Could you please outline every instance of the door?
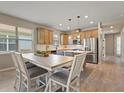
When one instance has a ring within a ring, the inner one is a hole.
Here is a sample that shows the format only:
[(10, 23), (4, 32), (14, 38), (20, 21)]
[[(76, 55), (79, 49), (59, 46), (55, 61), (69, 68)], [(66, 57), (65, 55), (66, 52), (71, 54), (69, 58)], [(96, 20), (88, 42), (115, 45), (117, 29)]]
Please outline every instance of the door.
[(108, 56), (114, 56), (114, 35), (112, 34), (106, 34), (105, 37), (105, 55)]

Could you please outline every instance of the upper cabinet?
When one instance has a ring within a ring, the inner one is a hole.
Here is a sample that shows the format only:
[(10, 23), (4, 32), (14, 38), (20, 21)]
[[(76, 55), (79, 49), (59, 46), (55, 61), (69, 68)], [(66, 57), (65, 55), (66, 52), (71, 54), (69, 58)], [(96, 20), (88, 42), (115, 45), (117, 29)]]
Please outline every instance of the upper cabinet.
[(85, 37), (85, 33), (84, 32), (80, 32), (80, 38), (82, 41)]
[(98, 30), (96, 29), (94, 30), (89, 30), (81, 32), (80, 31), (81, 35), (81, 39), (88, 38), (97, 38), (98, 36)]
[(44, 44), (45, 41), (44, 36), (45, 38), (44, 34), (45, 35), (43, 30), (45, 30), (41, 28), (37, 28), (37, 43), (40, 44)]
[(79, 33), (81, 32), (77, 32), (70, 34), (72, 35), (72, 39), (80, 39), (81, 34)]
[(53, 32), (47, 29), (43, 28), (37, 28), (37, 43), (40, 44), (52, 44), (53, 42)]
[(93, 37), (97, 38), (98, 36), (98, 30), (94, 30), (93, 32), (92, 30), (92, 37)]
[(49, 44), (53, 44), (53, 31), (49, 31)]
[(53, 31), (43, 28), (38, 28), (37, 31), (37, 40), (38, 44), (47, 44), (48, 45), (53, 44), (58, 45), (60, 40), (60, 44), (65, 45), (70, 45), (74, 44), (74, 39), (76, 42), (76, 40), (80, 41), (80, 44), (83, 44), (84, 40), (84, 39), (89, 38), (97, 38), (98, 36), (98, 30), (96, 29), (89, 30), (85, 31), (77, 32), (66, 33), (62, 33), (58, 35), (57, 33), (53, 33)]
[(68, 43), (68, 35), (66, 34), (61, 34), (61, 44), (63, 45), (67, 45)]
[(97, 29), (94, 29), (85, 31), (77, 32), (72, 32), (68, 34), (64, 33), (66, 34), (62, 33), (64, 34), (61, 34), (61, 44), (66, 45), (72, 45), (73, 44), (73, 40), (77, 40), (80, 41), (80, 44), (83, 44), (84, 40), (84, 39), (89, 38), (97, 38), (98, 36), (98, 30)]

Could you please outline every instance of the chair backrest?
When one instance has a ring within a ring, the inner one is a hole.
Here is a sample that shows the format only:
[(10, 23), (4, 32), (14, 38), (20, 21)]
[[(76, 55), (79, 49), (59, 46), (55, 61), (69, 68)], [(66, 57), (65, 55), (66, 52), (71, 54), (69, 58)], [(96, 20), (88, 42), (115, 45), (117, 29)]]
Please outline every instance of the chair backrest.
[(82, 69), (83, 69), (83, 65), (86, 57), (86, 53), (83, 54), (75, 55), (74, 58), (70, 72), (67, 84), (70, 84), (72, 80), (73, 81), (75, 79), (77, 79), (75, 78), (79, 76)]
[(10, 52), (12, 60), (13, 60), (14, 64), (14, 65), (16, 68), (16, 70), (20, 72), (20, 67), (18, 63), (14, 52)]
[(24, 78), (29, 78), (28, 73), (26, 66), (26, 64), (25, 64), (21, 53), (17, 52), (15, 52), (16, 59), (20, 67), (20, 69), (22, 76), (26, 77)]

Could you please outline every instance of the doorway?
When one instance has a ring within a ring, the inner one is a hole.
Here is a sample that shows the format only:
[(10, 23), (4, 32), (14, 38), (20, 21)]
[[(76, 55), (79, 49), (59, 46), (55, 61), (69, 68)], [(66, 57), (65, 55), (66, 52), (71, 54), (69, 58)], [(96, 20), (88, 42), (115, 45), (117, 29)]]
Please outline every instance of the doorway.
[(113, 56), (120, 57), (121, 55), (121, 38), (119, 33), (115, 33), (117, 34), (106, 34), (105, 37), (105, 55), (108, 56)]
[(116, 46), (115, 44), (116, 49), (115, 53), (116, 51), (116, 56), (119, 56), (120, 58), (121, 54), (121, 37), (120, 36), (116, 36), (116, 41), (115, 42)]

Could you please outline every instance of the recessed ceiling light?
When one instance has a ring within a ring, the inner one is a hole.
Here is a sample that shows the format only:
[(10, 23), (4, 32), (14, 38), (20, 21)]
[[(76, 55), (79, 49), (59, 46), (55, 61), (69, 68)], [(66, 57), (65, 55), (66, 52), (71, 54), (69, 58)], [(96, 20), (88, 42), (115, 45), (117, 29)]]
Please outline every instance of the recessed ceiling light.
[(87, 17), (89, 16), (84, 16), (85, 19), (89, 18)]
[(114, 26), (110, 26), (111, 30), (113, 27)]
[(90, 21), (90, 24), (93, 24), (94, 22), (95, 21)]
[(62, 26), (62, 24), (59, 24), (59, 26)]

